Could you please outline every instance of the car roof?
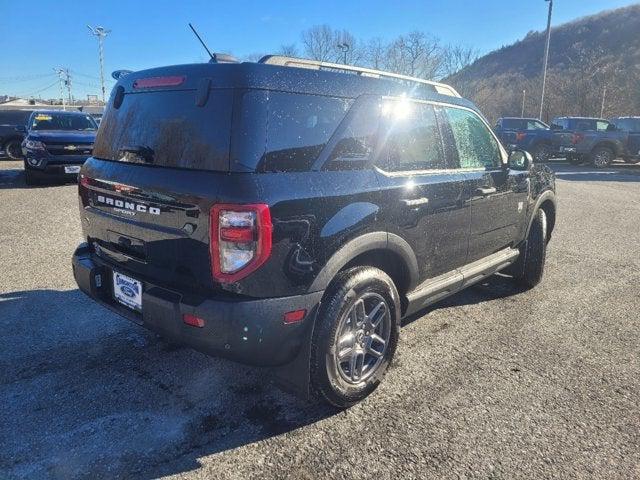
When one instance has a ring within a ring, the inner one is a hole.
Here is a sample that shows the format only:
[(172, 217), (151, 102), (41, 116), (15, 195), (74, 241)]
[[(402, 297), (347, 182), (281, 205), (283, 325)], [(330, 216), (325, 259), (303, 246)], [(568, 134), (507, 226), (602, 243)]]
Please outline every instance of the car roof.
[(630, 119), (640, 119), (640, 116), (621, 116), (619, 117), (612, 117), (611, 120), (615, 120)]
[(604, 121), (608, 121), (607, 119), (596, 117), (590, 117), (570, 116), (565, 116), (561, 117), (555, 117), (554, 120), (566, 119), (571, 120), (589, 120)]
[[(319, 62), (314, 64), (330, 65), (330, 67), (314, 69), (290, 65), (280, 65), (265, 63), (245, 62), (241, 63), (205, 63), (168, 66), (133, 72), (120, 77), (115, 88), (122, 87), (126, 93), (139, 92), (136, 81), (144, 78), (161, 77), (182, 77), (181, 89), (198, 89), (204, 79), (209, 79), (213, 88), (259, 89), (283, 91), (293, 93), (323, 95), (350, 98), (356, 98), (362, 95), (405, 96), (409, 98), (427, 100), (467, 107), (479, 113), (477, 107), (470, 101), (461, 97), (450, 87), (452, 94), (446, 95), (437, 91), (439, 86), (445, 84), (430, 83), (402, 76), (384, 76), (374, 77), (377, 71), (362, 69), (355, 69), (350, 72), (349, 67)], [(374, 72), (368, 75), (360, 72)], [(152, 87), (144, 91), (154, 91)]]
[(542, 121), (536, 118), (522, 117), (502, 117), (498, 120), (520, 120), (533, 121), (537, 121), (541, 122)]
[(89, 114), (83, 112), (70, 110), (72, 111), (67, 110), (47, 109), (36, 109), (31, 112), (33, 114), (60, 114), (81, 115), (85, 116)]

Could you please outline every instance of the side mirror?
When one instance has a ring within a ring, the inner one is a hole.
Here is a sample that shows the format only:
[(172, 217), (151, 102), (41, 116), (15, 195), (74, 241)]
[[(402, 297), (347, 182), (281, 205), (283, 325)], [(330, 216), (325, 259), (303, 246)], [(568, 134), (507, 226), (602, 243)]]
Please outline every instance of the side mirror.
[(524, 171), (529, 169), (533, 162), (533, 159), (530, 153), (522, 150), (515, 150), (510, 153), (508, 161), (508, 165), (511, 169), (519, 171)]
[(609, 124), (606, 129), (606, 131), (616, 131), (617, 129), (615, 125), (613, 124)]
[(552, 123), (550, 126), (551, 130), (562, 130), (563, 128), (562, 126), (555, 124)]
[(15, 127), (15, 130), (21, 133), (22, 133), (26, 134), (27, 132), (26, 126), (22, 125), (19, 125)]

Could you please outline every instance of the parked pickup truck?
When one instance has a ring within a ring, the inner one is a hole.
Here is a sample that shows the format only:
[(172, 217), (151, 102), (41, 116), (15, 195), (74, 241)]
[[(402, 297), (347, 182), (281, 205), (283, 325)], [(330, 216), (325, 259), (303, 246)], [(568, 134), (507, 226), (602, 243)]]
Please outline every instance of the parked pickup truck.
[(505, 117), (498, 120), (494, 128), (495, 132), (505, 146), (509, 151), (518, 150), (524, 150), (530, 152), (536, 162), (546, 162), (558, 149), (558, 141), (550, 127), (538, 119), (529, 118)]
[(614, 124), (618, 130), (628, 133), (628, 139), (626, 143), (626, 151), (623, 158), (627, 163), (636, 163), (640, 161), (640, 117), (618, 117), (610, 119), (610, 122)]
[(25, 125), (31, 113), (31, 110), (0, 110), (0, 157), (5, 156), (15, 160), (22, 157), (22, 153), (21, 144), (26, 134), (18, 128)]
[(628, 155), (629, 134), (616, 128), (614, 124), (605, 119), (580, 117), (560, 117), (553, 120), (551, 127), (555, 132), (559, 145), (559, 154), (566, 156), (567, 160), (573, 164), (590, 163), (597, 168), (606, 168), (617, 158), (623, 158)]

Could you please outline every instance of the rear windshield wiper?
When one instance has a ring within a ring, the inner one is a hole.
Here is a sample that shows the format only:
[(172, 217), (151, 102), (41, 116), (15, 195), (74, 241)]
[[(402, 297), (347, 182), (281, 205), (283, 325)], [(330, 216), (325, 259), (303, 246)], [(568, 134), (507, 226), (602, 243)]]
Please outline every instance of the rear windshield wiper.
[(139, 146), (125, 146), (120, 149), (120, 154), (126, 157), (126, 154), (132, 154), (137, 157), (142, 159), (146, 163), (154, 163), (154, 150), (149, 147), (145, 146), (137, 145)]

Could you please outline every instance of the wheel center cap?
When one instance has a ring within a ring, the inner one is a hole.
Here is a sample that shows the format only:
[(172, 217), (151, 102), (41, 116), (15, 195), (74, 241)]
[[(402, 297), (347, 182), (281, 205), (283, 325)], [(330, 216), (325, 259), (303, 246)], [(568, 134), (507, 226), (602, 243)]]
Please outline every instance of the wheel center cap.
[(364, 331), (360, 330), (356, 333), (356, 341), (359, 345), (363, 345), (364, 339)]

